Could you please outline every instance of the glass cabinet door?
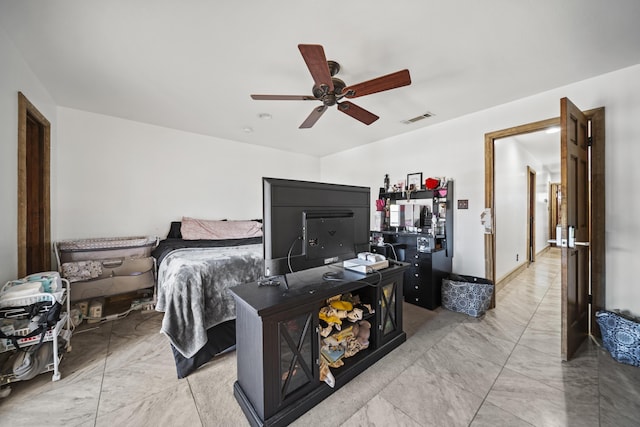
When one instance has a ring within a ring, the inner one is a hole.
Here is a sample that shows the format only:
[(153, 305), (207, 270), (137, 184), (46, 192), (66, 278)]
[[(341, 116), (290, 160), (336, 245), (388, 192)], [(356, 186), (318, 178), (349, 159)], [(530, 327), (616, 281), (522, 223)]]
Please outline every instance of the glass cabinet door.
[(381, 315), (380, 319), (381, 323), (382, 340), (389, 335), (398, 331), (399, 325), (397, 301), (397, 282), (394, 281), (380, 287), (381, 297), (380, 301), (381, 303)]
[(287, 398), (308, 384), (315, 384), (314, 378), (313, 347), (313, 320), (314, 316), (310, 313), (305, 313), (287, 320), (278, 322), (280, 355), (279, 365), (280, 397), (280, 403), (284, 402)]

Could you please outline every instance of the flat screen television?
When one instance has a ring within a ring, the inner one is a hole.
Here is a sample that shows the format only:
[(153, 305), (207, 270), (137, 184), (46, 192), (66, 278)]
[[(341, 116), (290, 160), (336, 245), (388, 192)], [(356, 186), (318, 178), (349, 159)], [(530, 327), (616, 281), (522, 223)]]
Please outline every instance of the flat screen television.
[(355, 257), (357, 253), (369, 250), (370, 215), (370, 188), (366, 187), (273, 178), (263, 178), (263, 230), (265, 269), (265, 277), (282, 276), (289, 273), (334, 263)]

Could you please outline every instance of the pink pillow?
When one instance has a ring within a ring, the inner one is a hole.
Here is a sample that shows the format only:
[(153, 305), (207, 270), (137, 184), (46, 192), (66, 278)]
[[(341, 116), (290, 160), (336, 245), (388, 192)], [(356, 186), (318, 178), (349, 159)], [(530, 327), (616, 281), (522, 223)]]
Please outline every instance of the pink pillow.
[(257, 221), (231, 221), (207, 220), (184, 217), (182, 217), (181, 230), (182, 238), (186, 240), (199, 240), (203, 239), (210, 240), (231, 239), (257, 237), (262, 236), (262, 224)]

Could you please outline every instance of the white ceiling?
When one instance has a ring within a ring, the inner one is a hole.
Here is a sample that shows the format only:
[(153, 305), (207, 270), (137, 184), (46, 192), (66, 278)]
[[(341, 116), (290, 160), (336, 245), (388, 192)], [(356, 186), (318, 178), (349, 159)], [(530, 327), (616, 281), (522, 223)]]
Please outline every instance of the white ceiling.
[[(361, 0), (327, 3), (298, 0), (263, 1), (75, 0), (0, 0), (0, 29), (4, 30), (58, 105), (253, 144), (322, 156), (386, 138), (604, 73), (640, 63), (640, 0), (539, 0), (532, 2), (505, 0), (396, 0), (388, 3)], [(310, 130), (297, 128), (320, 101), (251, 101), (251, 93), (310, 95), (313, 81), (297, 48), (298, 43), (323, 45), (327, 58), (341, 63), (340, 78), (350, 85), (406, 68), (410, 69), (412, 85), (355, 99), (354, 103), (381, 117), (369, 127), (332, 108)], [(408, 125), (402, 121), (428, 112), (436, 116)], [(259, 119), (261, 113), (271, 114), (272, 120)]]

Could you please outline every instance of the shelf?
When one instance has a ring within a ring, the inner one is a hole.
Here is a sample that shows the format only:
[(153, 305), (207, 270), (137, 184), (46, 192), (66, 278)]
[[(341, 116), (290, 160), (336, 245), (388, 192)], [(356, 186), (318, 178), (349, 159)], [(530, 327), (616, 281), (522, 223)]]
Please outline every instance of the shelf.
[(398, 200), (407, 199), (407, 197), (412, 200), (416, 199), (423, 199), (446, 198), (448, 192), (448, 188), (444, 188), (432, 190), (423, 189), (411, 192), (409, 196), (407, 196), (407, 191), (401, 192), (384, 192), (381, 187), (379, 194), (379, 199), (385, 199)]
[[(62, 377), (58, 368), (63, 355), (70, 345), (69, 339), (65, 339), (65, 346), (60, 346), (59, 338), (62, 336), (61, 331), (69, 316), (65, 312), (54, 328), (48, 330), (43, 341), (43, 345), (47, 343), (54, 343), (50, 360), (36, 376), (44, 374), (49, 372), (53, 372), (52, 381), (57, 381)], [(0, 361), (0, 386), (2, 386), (24, 380), (16, 377), (13, 371), (13, 358), (9, 355), (5, 354), (4, 360)], [(40, 334), (28, 342), (18, 341), (18, 345), (32, 346), (36, 344), (40, 343)], [(4, 353), (14, 349), (12, 343), (5, 347)], [(7, 366), (9, 364), (12, 366)]]
[[(53, 341), (55, 337), (59, 335), (61, 330), (64, 326), (68, 319), (68, 313), (61, 313), (60, 319), (55, 326), (47, 330), (42, 341), (44, 343)], [(17, 340), (18, 346), (22, 347), (35, 345), (40, 343), (42, 335), (40, 334), (27, 338), (22, 338)], [(10, 339), (0, 339), (0, 352), (12, 351), (16, 349)], [(19, 335), (23, 336), (28, 334), (30, 332), (28, 328), (24, 328), (15, 331), (13, 335)]]
[[(3, 320), (2, 325), (4, 334), (15, 337), (19, 351), (10, 338), (0, 338), (0, 387), (14, 382), (27, 380), (46, 372), (53, 372), (52, 380), (57, 381), (62, 377), (58, 367), (64, 351), (70, 351), (71, 346), (70, 339), (71, 338), (69, 284), (68, 280), (62, 278), (60, 282), (62, 287), (57, 291), (50, 293), (43, 292), (21, 297), (5, 298), (0, 304), (0, 308), (3, 312)], [(19, 350), (25, 351), (29, 348), (39, 351), (41, 345), (51, 345), (51, 358), (33, 377), (30, 372), (21, 378), (16, 377), (13, 367), (16, 355), (22, 354)], [(56, 303), (65, 306), (66, 311), (62, 311), (55, 325), (49, 326), (44, 334), (40, 333), (31, 337), (27, 337), (32, 331), (30, 325), (34, 308), (38, 309), (37, 315), (46, 317), (51, 313), (51, 309)], [(7, 289), (12, 284), (8, 282), (3, 289)]]

